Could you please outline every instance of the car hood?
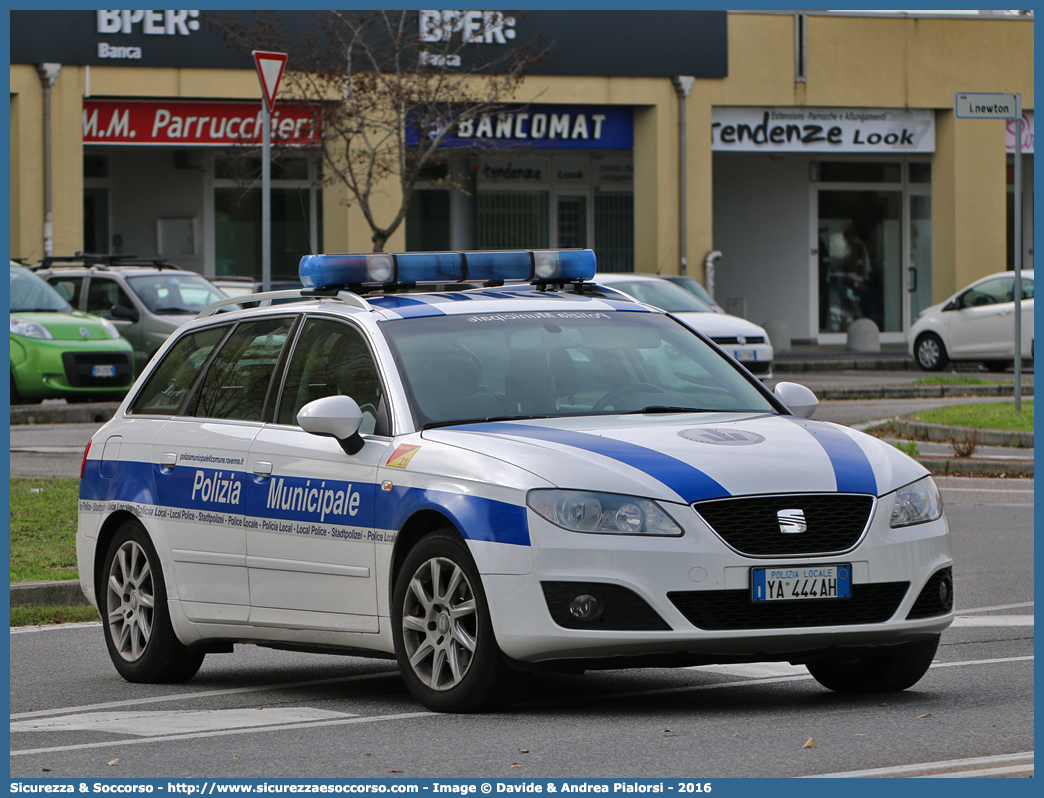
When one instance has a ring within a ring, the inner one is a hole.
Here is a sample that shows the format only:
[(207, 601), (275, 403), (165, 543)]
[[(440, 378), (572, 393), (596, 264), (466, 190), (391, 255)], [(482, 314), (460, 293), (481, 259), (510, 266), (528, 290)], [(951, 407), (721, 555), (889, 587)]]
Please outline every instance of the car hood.
[(929, 473), (923, 466), (882, 441), (842, 426), (783, 415), (740, 413), (707, 413), (646, 416), (606, 416), (494, 422), (426, 430), (423, 439), (474, 451), (516, 465), (559, 487), (641, 495), (675, 503), (732, 496), (785, 493), (838, 492), (884, 495)]
[(690, 327), (710, 337), (719, 336), (765, 336), (767, 342), (767, 334), (763, 328), (742, 318), (723, 313), (709, 312), (679, 312), (670, 314)]
[(109, 332), (99, 317), (78, 311), (70, 313), (50, 312), (14, 312), (10, 314), (12, 318), (35, 322), (47, 329), (57, 340), (113, 340)]

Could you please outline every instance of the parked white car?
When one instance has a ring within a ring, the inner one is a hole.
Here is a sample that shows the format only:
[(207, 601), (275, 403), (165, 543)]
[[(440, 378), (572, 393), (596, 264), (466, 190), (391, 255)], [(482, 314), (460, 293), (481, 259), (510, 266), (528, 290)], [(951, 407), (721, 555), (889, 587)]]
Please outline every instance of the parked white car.
[(625, 293), (644, 303), (668, 312), (693, 329), (705, 335), (736, 359), (754, 375), (763, 380), (772, 378), (773, 349), (768, 335), (764, 328), (742, 318), (715, 310), (693, 293), (661, 276), (634, 273), (600, 274), (594, 278), (597, 283)]
[[(921, 369), (928, 371), (940, 371), (951, 361), (982, 361), (990, 371), (1004, 371), (1013, 364), (1015, 355), (1014, 332), (1014, 272), (1002, 272), (985, 277), (965, 288), (942, 303), (926, 308), (911, 327), (910, 352)], [(1022, 312), (1021, 355), (1023, 359), (1033, 359), (1034, 270), (1023, 270), (1022, 275)]]

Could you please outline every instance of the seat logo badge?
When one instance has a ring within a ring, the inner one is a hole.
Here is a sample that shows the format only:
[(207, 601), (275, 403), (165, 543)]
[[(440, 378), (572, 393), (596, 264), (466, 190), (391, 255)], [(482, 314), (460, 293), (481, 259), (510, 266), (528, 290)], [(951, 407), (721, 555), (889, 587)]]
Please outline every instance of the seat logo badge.
[(87, 328), (79, 328), (79, 332), (84, 339), (90, 339), (90, 333)]
[(804, 533), (807, 529), (805, 516), (803, 510), (799, 509), (784, 509), (777, 512), (777, 519), (779, 523), (780, 532), (784, 534)]

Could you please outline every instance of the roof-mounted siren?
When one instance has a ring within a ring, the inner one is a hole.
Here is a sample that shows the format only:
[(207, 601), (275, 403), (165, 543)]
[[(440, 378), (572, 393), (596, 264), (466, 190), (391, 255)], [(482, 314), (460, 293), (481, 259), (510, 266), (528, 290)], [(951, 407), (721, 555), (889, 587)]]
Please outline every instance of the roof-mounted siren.
[(596, 257), (591, 249), (548, 250), (333, 254), (306, 256), (301, 259), (299, 274), (302, 283), (307, 289), (322, 290), (368, 286), (390, 288), (414, 285), (472, 281), (495, 284), (507, 282), (529, 282), (540, 286), (577, 283), (592, 279), (596, 271)]

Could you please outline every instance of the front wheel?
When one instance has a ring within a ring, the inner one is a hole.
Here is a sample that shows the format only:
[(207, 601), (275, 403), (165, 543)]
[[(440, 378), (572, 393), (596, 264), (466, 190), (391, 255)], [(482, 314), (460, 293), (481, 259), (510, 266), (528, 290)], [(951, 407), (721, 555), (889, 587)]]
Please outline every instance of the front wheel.
[(161, 565), (152, 543), (144, 529), (135, 521), (127, 521), (119, 527), (108, 548), (104, 562), (103, 581), (97, 593), (105, 629), (105, 640), (111, 658), (118, 672), (128, 681), (148, 683), (170, 683), (187, 681), (199, 670), (205, 655), (185, 647), (176, 637), (170, 620)]
[(834, 691), (844, 693), (869, 693), (902, 691), (916, 684), (928, 670), (939, 645), (939, 635), (929, 640), (881, 649), (883, 653), (852, 657), (847, 657), (841, 654), (810, 662), (806, 666), (812, 676), (823, 686)]
[(508, 665), (496, 642), (485, 595), (477, 570), (463, 540), (454, 529), (443, 529), (427, 535), (409, 552), (397, 577), (393, 599), (393, 625), (395, 652), (406, 684), (415, 697), (429, 709), (446, 712), (479, 712), (508, 707), (516, 699), (524, 682), (524, 674)]
[(948, 357), (945, 346), (939, 336), (933, 333), (923, 333), (916, 341), (914, 350), (915, 358), (919, 367), (926, 371), (940, 371), (948, 364)]

